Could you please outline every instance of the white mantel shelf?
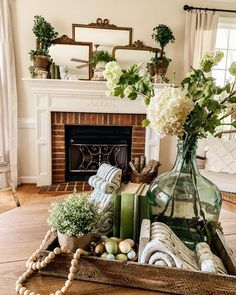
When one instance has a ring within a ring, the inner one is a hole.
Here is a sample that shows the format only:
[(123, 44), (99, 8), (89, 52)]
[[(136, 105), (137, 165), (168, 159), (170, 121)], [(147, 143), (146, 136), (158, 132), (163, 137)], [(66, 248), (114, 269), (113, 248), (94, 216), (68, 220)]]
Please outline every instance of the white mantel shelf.
[[(52, 169), (51, 165), (52, 159), (51, 148), (51, 112), (76, 112), (99, 113), (144, 114), (147, 113), (142, 103), (142, 98), (140, 97), (133, 101), (125, 98), (107, 96), (108, 89), (105, 81), (70, 80), (39, 79), (23, 78), (24, 84), (29, 87), (35, 99), (36, 121), (36, 146), (37, 154), (36, 158), (37, 168), (36, 176), (37, 180), (37, 186), (50, 185), (52, 181)], [(148, 159), (159, 159), (159, 138), (150, 128), (146, 128), (146, 133), (145, 154)], [(164, 85), (156, 85), (157, 88), (162, 88)]]
[(105, 113), (126, 113), (145, 114), (146, 112), (145, 108), (142, 103), (142, 98), (138, 97), (136, 101), (132, 101), (126, 98), (122, 99), (119, 97), (111, 97), (107, 96), (108, 89), (105, 81), (74, 80), (39, 79), (22, 78), (22, 79), (31, 89), (32, 93), (38, 97), (44, 94), (46, 94), (48, 98), (48, 108), (52, 111), (78, 112)]

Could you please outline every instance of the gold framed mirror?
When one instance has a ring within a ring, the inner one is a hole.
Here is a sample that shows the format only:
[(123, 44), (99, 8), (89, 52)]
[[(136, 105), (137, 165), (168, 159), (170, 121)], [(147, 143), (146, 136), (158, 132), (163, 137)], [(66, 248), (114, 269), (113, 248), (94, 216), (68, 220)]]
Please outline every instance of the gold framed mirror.
[(117, 62), (122, 69), (125, 69), (128, 65), (143, 63), (147, 65), (147, 64), (151, 62), (151, 58), (155, 56), (155, 52), (160, 52), (160, 49), (149, 46), (146, 46), (142, 41), (138, 40), (133, 43), (133, 44), (126, 46), (115, 46), (112, 51), (112, 55), (117, 61)]
[(75, 75), (81, 80), (90, 80), (92, 76), (92, 68), (90, 62), (92, 55), (93, 46), (91, 42), (78, 42), (70, 38), (66, 35), (64, 35), (59, 38), (53, 40), (49, 43), (53, 45), (49, 47), (49, 53), (56, 65), (61, 66), (66, 66), (68, 70), (68, 75)]
[(107, 51), (111, 54), (114, 46), (123, 46), (132, 44), (132, 27), (119, 27), (113, 24), (110, 24), (108, 19), (104, 19), (98, 18), (95, 23), (85, 24), (72, 24), (72, 37), (75, 41), (82, 42), (93, 42), (93, 51), (99, 50), (100, 51)]

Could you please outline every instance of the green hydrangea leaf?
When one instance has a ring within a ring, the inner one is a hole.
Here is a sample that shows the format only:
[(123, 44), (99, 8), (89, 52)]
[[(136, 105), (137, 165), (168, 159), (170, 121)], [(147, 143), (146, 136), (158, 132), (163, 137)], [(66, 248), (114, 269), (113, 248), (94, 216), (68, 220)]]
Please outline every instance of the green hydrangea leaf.
[(148, 119), (144, 119), (143, 121), (142, 119), (141, 125), (142, 123), (142, 127), (148, 127), (150, 125), (150, 121)]
[(236, 103), (236, 96), (232, 96), (234, 97), (230, 97), (229, 102), (234, 103)]

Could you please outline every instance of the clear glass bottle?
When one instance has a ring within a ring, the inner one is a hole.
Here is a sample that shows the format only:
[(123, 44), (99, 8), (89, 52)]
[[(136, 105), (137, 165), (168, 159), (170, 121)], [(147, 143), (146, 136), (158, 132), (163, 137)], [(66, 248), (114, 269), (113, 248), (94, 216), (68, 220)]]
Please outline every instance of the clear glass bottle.
[(178, 140), (178, 152), (176, 160), (172, 170), (157, 177), (152, 183), (148, 192), (149, 202), (151, 206), (151, 217), (152, 221), (160, 221), (166, 223), (190, 249), (194, 249), (197, 243), (203, 241), (209, 243), (216, 229), (219, 217), (222, 201), (221, 194), (218, 188), (210, 181), (201, 175), (196, 164), (196, 151), (197, 141), (195, 137), (184, 141)]

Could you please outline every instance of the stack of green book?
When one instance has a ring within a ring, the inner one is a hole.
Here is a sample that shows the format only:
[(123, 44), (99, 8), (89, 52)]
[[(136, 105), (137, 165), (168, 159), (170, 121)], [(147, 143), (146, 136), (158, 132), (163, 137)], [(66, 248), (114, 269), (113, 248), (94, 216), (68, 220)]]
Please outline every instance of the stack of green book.
[(147, 196), (147, 191), (149, 187), (147, 184), (139, 184), (130, 182), (119, 191), (115, 194), (114, 199), (114, 208), (113, 231), (113, 235), (117, 237), (126, 238), (130, 238), (138, 242), (139, 238), (141, 224), (143, 219), (149, 218), (149, 208)]
[(50, 78), (53, 79), (60, 79), (60, 73), (59, 66), (54, 63), (53, 62), (50, 66), (49, 72), (50, 74)]

